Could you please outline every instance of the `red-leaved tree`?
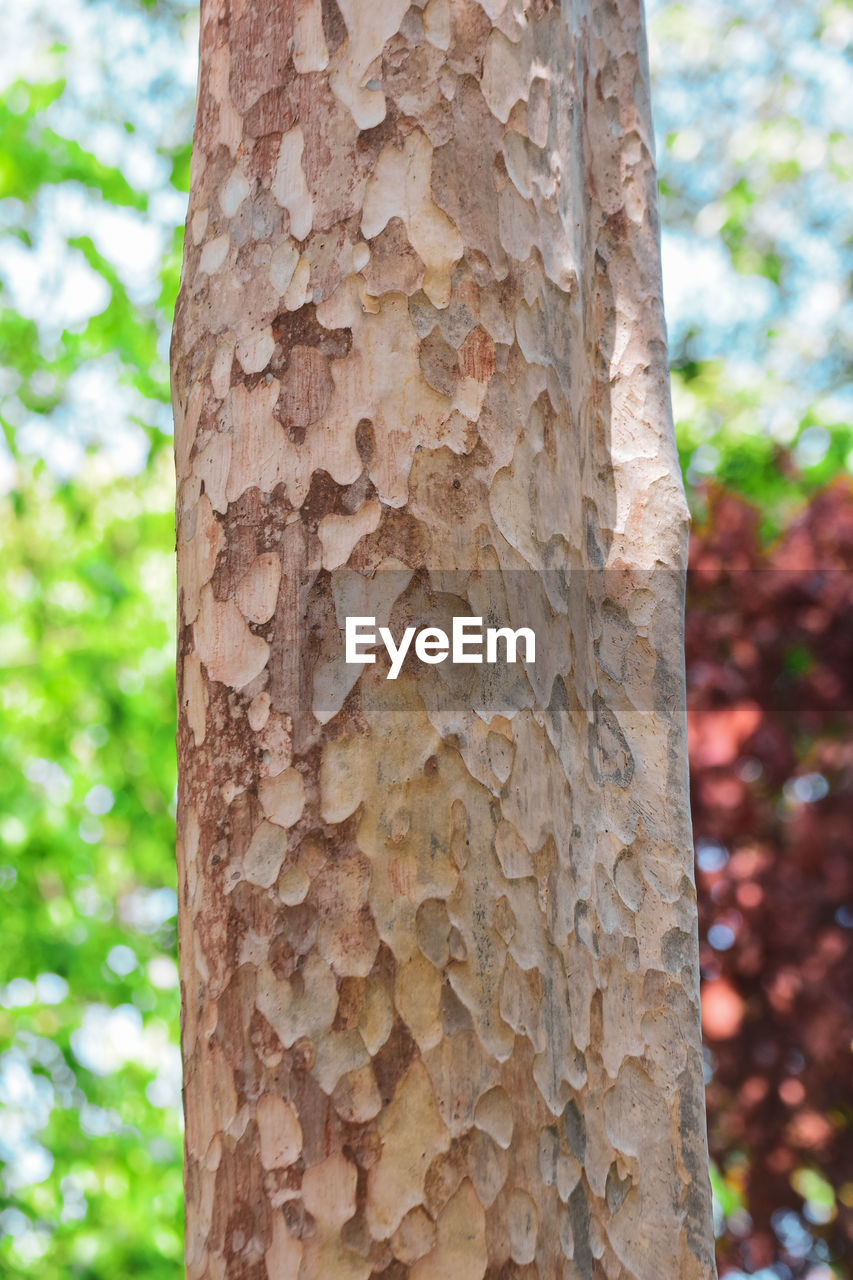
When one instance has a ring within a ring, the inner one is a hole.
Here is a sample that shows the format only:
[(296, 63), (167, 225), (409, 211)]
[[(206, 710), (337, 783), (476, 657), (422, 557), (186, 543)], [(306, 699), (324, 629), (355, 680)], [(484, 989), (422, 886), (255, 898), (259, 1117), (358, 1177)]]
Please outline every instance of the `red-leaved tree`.
[(707, 522), (694, 532), (687, 614), (687, 666), (694, 825), (698, 867), (705, 1038), (709, 1050), (710, 1149), (740, 1210), (729, 1213), (720, 1254), (721, 1270), (731, 1265), (752, 1271), (776, 1263), (779, 1276), (808, 1276), (817, 1263), (846, 1265), (853, 1217), (853, 1074), (849, 1069), (853, 1028), (853, 867), (850, 856), (853, 785), (853, 486), (840, 480), (807, 506), (776, 545), (763, 551), (758, 540), (758, 514), (739, 500), (719, 492), (709, 494)]

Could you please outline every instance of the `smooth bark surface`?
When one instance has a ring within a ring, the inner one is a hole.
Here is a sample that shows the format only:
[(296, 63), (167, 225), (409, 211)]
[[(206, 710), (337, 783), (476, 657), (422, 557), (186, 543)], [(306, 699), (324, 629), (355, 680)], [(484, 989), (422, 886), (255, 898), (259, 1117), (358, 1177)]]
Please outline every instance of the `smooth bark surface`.
[[(185, 1084), (188, 1277), (233, 1280), (479, 1280), (483, 1277), (690, 1279), (714, 1275), (699, 1030), (696, 919), (687, 793), (681, 620), (686, 519), (670, 420), (643, 19), (635, 0), (533, 1), (203, 0), (199, 99), (183, 279), (173, 342), (179, 557), (179, 883)], [(392, 684), (382, 659), (360, 671), (341, 662), (344, 616), (366, 614), (393, 628), (461, 613), (537, 624), (537, 657), (498, 688), (410, 663)]]

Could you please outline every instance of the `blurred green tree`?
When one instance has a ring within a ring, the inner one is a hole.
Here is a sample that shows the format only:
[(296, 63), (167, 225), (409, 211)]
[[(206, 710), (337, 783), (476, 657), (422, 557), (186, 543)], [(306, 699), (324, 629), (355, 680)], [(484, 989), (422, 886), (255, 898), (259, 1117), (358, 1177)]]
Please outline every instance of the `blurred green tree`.
[[(0, 341), (4, 365), (0, 380), (2, 550), (0, 736), (0, 893), (4, 922), (0, 983), (0, 1158), (0, 1268), (4, 1275), (55, 1278), (142, 1274), (162, 1280), (182, 1274), (181, 1130), (177, 971), (175, 963), (173, 486), (166, 355), (182, 238), (175, 228), (186, 196), (192, 81), (178, 76), (162, 95), (175, 109), (158, 120), (157, 82), (171, 67), (157, 52), (165, 42), (192, 55), (193, 31), (176, 5), (69, 5), (60, 12), (33, 4), (15, 34), (17, 58), (31, 61), (32, 78), (7, 80), (0, 94)], [(108, 64), (109, 34), (116, 38), (117, 63)]]

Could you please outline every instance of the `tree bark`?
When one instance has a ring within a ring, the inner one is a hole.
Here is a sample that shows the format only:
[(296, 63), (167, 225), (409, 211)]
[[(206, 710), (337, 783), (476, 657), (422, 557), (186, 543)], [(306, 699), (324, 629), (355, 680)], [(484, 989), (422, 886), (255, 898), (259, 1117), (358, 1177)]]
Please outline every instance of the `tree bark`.
[[(187, 1267), (190, 1279), (480, 1280), (484, 1277), (712, 1277), (714, 1272), (699, 1026), (696, 917), (686, 773), (682, 601), (687, 521), (671, 427), (644, 30), (638, 0), (463, 0), (202, 0), (201, 67), (184, 269), (173, 342), (179, 581), (179, 884), (186, 1130)], [(393, 630), (463, 614), (537, 628), (537, 656), (493, 676), (408, 661), (392, 683), (384, 655), (362, 669), (342, 662), (345, 617), (370, 614)]]

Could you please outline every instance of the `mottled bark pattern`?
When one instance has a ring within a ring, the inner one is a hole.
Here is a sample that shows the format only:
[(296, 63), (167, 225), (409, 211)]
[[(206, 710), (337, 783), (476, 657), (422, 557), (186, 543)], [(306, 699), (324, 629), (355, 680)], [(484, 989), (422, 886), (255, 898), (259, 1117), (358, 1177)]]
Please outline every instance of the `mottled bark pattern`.
[[(696, 929), (687, 803), (680, 611), (686, 522), (669, 415), (644, 33), (635, 0), (415, 0), (202, 0), (200, 89), (184, 269), (173, 347), (180, 591), (179, 870), (186, 1120), (187, 1252), (189, 1280), (479, 1280), (483, 1277), (676, 1279), (713, 1276), (698, 1016)], [(484, 613), (483, 591), (545, 592), (545, 572), (565, 574), (566, 592), (547, 605), (561, 643), (546, 644), (502, 713), (484, 721), (475, 704), (432, 702), (409, 667), (391, 687), (380, 663), (345, 677), (329, 646), (347, 611), (393, 621), (449, 569), (471, 571), (470, 612)]]

